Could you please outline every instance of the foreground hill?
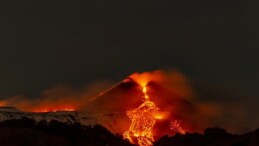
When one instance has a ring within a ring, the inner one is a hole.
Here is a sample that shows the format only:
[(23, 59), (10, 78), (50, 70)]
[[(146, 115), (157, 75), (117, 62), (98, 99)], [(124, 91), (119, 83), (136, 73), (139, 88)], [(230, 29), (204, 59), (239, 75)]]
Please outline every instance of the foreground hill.
[(196, 133), (192, 134), (180, 135), (178, 134), (173, 137), (171, 137), (165, 136), (155, 143), (155, 146), (259, 146), (259, 129), (256, 130), (252, 132), (242, 135), (234, 135), (227, 133), (224, 129), (216, 128), (209, 128), (204, 131), (204, 134), (198, 134)]
[(130, 144), (123, 140), (121, 137), (111, 134), (108, 130), (101, 126), (95, 125), (97, 126), (83, 126), (79, 123), (69, 124), (63, 123), (55, 120), (48, 122), (44, 120), (37, 122), (34, 120), (26, 118), (19, 119), (7, 120), (0, 123), (0, 145), (3, 146), (85, 146), (126, 146)]
[[(17, 119), (7, 120), (0, 123), (0, 145), (3, 146), (66, 146), (132, 146), (128, 142), (123, 140), (121, 136), (112, 134), (108, 130), (101, 126), (96, 125), (94, 126), (84, 126), (78, 123), (68, 124), (53, 120), (49, 122), (43, 120), (37, 123), (35, 120), (27, 118), (23, 118), (21, 119)], [(210, 128), (205, 130), (204, 134), (194, 134), (178, 135), (178, 134), (173, 137), (164, 136), (153, 145), (157, 146), (259, 146), (259, 129), (255, 131), (242, 135), (234, 135), (227, 133), (224, 129), (216, 128)]]

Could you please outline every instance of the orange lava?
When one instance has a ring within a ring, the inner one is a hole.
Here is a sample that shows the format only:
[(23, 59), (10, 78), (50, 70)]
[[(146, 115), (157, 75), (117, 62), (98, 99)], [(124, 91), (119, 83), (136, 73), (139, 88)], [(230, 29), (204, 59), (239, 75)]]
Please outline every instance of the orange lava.
[(146, 85), (145, 87), (144, 85), (143, 90), (145, 100), (140, 106), (135, 109), (128, 111), (127, 110), (127, 115), (130, 119), (131, 120), (131, 124), (129, 130), (125, 131), (123, 135), (124, 138), (129, 140), (130, 142), (134, 144), (138, 144), (140, 146), (148, 146), (152, 145), (154, 141), (153, 134), (152, 130), (156, 122), (156, 120), (161, 118), (158, 113), (159, 112), (159, 108), (156, 106), (154, 102), (150, 101), (146, 91), (147, 91)]
[(129, 129), (123, 134), (124, 138), (129, 140), (131, 143), (140, 145), (141, 146), (151, 146), (154, 141), (152, 130), (152, 129), (154, 126), (156, 121), (156, 117), (155, 114), (157, 113), (158, 109), (153, 102), (149, 101), (145, 101), (145, 102), (138, 107), (138, 108), (131, 110), (127, 112), (128, 117), (130, 118), (132, 122)]
[[(135, 144), (141, 146), (152, 146), (154, 141), (154, 133), (153, 129), (157, 121), (157, 120), (161, 120), (165, 118), (166, 113), (162, 113), (160, 110), (153, 101), (151, 101), (149, 96), (148, 93), (148, 87), (146, 86), (149, 81), (151, 76), (148, 74), (141, 75), (139, 74), (134, 74), (130, 77), (133, 78), (140, 86), (141, 84), (143, 95), (144, 95), (143, 102), (140, 106), (134, 109), (130, 110), (126, 112), (127, 115), (131, 121), (131, 123), (129, 129), (123, 133), (123, 137), (128, 140), (133, 144)], [(181, 121), (176, 120), (172, 120), (168, 126), (168, 129), (175, 131), (181, 134), (185, 134), (185, 132), (181, 126)]]
[(184, 129), (183, 129), (181, 125), (181, 121), (179, 120), (172, 120), (170, 123), (170, 129), (177, 132), (181, 134), (185, 134), (186, 133)]
[(145, 101), (138, 107), (135, 109), (128, 111), (127, 110), (127, 115), (130, 119), (131, 120), (131, 124), (129, 130), (125, 131), (123, 135), (124, 138), (129, 140), (130, 142), (134, 144), (138, 144), (140, 146), (148, 146), (152, 145), (154, 141), (153, 134), (152, 130), (155, 124), (157, 119), (161, 119), (161, 116), (159, 116), (159, 109), (155, 104), (154, 102), (150, 101), (146, 91), (148, 91), (147, 90), (146, 86), (143, 86), (143, 90), (144, 96)]

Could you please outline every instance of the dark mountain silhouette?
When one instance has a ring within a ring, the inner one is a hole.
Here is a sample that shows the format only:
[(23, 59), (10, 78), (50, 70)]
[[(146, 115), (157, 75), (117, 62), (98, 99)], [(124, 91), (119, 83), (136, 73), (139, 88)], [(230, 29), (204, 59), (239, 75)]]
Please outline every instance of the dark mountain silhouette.
[[(47, 121), (43, 120), (39, 122), (35, 122), (34, 120), (27, 118), (19, 119), (7, 120), (0, 123), (0, 145), (3, 146), (66, 146), (131, 146), (131, 144), (124, 140), (122, 138), (120, 135), (115, 135), (111, 133), (105, 128), (101, 126), (83, 126), (78, 123), (70, 124), (62, 123), (54, 120), (48, 123)], [(171, 137), (167, 136), (162, 137), (158, 141), (154, 143), (154, 146), (259, 146), (259, 129), (249, 133), (241, 135), (234, 135), (227, 132), (226, 130), (218, 128), (209, 128), (204, 131), (204, 134), (192, 133), (188, 133), (184, 135), (177, 134)]]
[(90, 102), (92, 103), (87, 106), (88, 111), (95, 110), (93, 111), (104, 112), (110, 111), (113, 112), (124, 112), (131, 109), (135, 108), (142, 103), (141, 99), (143, 99), (140, 97), (143, 97), (142, 88), (140, 85), (133, 80), (129, 78), (127, 78), (112, 88), (102, 93)]
[(117, 146), (115, 145), (131, 146), (128, 142), (123, 140), (120, 136), (111, 134), (108, 130), (101, 126), (97, 126), (91, 127), (83, 126), (78, 123), (68, 125), (68, 124), (55, 121), (48, 122), (44, 121), (45, 120), (36, 123), (34, 120), (27, 118), (22, 118), (24, 119), (7, 120), (0, 123), (0, 145), (3, 146), (36, 146), (34, 145), (41, 146), (107, 146)]
[(226, 130), (215, 127), (216, 128), (207, 128), (204, 132), (204, 134), (193, 133), (189, 133), (184, 135), (176, 134), (175, 136), (171, 137), (165, 136), (163, 137), (154, 144), (154, 146), (205, 146), (259, 146), (259, 129), (249, 133), (241, 135), (234, 135), (227, 132)]

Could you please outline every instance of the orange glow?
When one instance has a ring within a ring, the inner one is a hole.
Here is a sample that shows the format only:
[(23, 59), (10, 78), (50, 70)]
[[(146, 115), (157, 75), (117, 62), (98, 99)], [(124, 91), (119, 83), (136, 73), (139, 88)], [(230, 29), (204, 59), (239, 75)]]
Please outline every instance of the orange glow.
[(144, 95), (145, 100), (148, 100), (149, 98), (148, 94), (147, 93), (147, 88), (148, 87), (144, 86), (142, 91)]
[(1, 101), (0, 102), (0, 107), (11, 106), (13, 106), (21, 110), (21, 111), (30, 112), (48, 112), (67, 111), (76, 111), (78, 106), (75, 104), (78, 102), (73, 102), (72, 100), (68, 100), (64, 99), (54, 100), (48, 99), (36, 101), (34, 100), (19, 100), (19, 98), (15, 98), (7, 100)]
[[(100, 124), (114, 133), (123, 135), (124, 139), (128, 139), (131, 143), (142, 146), (152, 145), (153, 142), (165, 135), (174, 136), (177, 132), (183, 134), (186, 132), (202, 132), (204, 127), (206, 127), (207, 122), (203, 115), (207, 114), (195, 106), (189, 99), (194, 99), (195, 97), (189, 82), (185, 76), (179, 72), (174, 70), (170, 71), (164, 71), (158, 70), (156, 71), (140, 73), (135, 73), (131, 75), (126, 79), (111, 87), (108, 83), (102, 84), (97, 83), (92, 86), (80, 90), (64, 86), (57, 86), (44, 91), (40, 97), (30, 98), (20, 96), (12, 97), (0, 102), (0, 106), (12, 106), (16, 107), (22, 111), (29, 112), (45, 112), (68, 111), (76, 111), (93, 113), (99, 118), (101, 114), (120, 113), (127, 113), (122, 116), (108, 116), (100, 120)], [(209, 111), (205, 109), (204, 111)]]
[(66, 111), (75, 111), (75, 109), (70, 107), (65, 107), (63, 108), (45, 108), (33, 110), (32, 112), (51, 112)]
[(146, 94), (147, 90), (145, 85), (143, 88), (143, 93)]
[[(161, 104), (161, 101), (159, 101), (160, 97), (159, 96), (153, 97), (153, 90), (156, 88), (151, 88), (147, 85), (152, 81), (158, 82), (165, 82), (164, 78), (160, 71), (158, 71), (154, 73), (144, 73), (140, 74), (136, 73), (130, 76), (130, 77), (140, 85), (142, 89), (143, 97), (144, 98), (142, 104), (136, 108), (128, 111), (126, 113), (129, 118), (131, 122), (129, 129), (124, 132), (123, 135), (124, 139), (130, 140), (129, 141), (133, 144), (135, 144), (141, 146), (151, 146), (155, 140), (155, 136), (160, 135), (156, 132), (161, 132), (156, 130), (155, 129), (156, 123), (161, 126), (161, 123), (162, 122), (169, 121), (169, 125), (164, 123), (165, 124), (161, 127), (166, 127), (168, 130), (176, 133), (177, 132), (181, 134), (185, 134), (185, 130), (182, 128), (182, 124), (180, 120), (175, 120), (170, 122), (170, 117), (169, 117), (171, 110), (167, 111), (165, 107), (163, 106), (169, 106), (167, 103)], [(162, 107), (163, 111), (160, 111)], [(157, 120), (162, 121), (160, 122)], [(157, 105), (158, 103), (159, 107)]]
[(2, 101), (0, 101), (0, 108), (2, 106), (6, 106), (6, 102)]
[(138, 144), (140, 146), (149, 146), (153, 145), (154, 140), (153, 135), (153, 131), (152, 131), (157, 119), (163, 119), (162, 114), (159, 114), (159, 109), (155, 104), (154, 102), (150, 101), (147, 93), (147, 89), (145, 85), (144, 84), (142, 91), (144, 95), (145, 101), (138, 107), (132, 110), (128, 111), (127, 110), (127, 115), (130, 119), (131, 120), (131, 124), (129, 130), (125, 131), (123, 135), (124, 138), (129, 140), (130, 142), (134, 144)]
[(165, 117), (161, 114), (156, 114), (155, 117), (157, 119), (163, 119)]
[(135, 109), (128, 111), (127, 112), (128, 117), (130, 118), (132, 123), (131, 124), (129, 130), (128, 130), (123, 134), (124, 138), (129, 140), (130, 142), (134, 144), (138, 144), (140, 146), (150, 146), (152, 145), (154, 141), (153, 134), (152, 130), (155, 124), (157, 119), (156, 114), (157, 113), (159, 109), (156, 106), (152, 101), (146, 100), (145, 102)]
[(130, 74), (130, 78), (134, 79), (138, 84), (142, 86), (145, 91), (146, 91), (145, 86), (146, 88), (147, 83), (154, 80), (159, 81), (157, 80), (161, 81), (165, 79), (164, 78), (161, 74), (160, 71), (153, 71), (155, 72), (150, 73), (152, 72), (146, 72), (139, 74), (141, 73), (135, 73), (131, 75)]
[(185, 134), (186, 133), (184, 129), (181, 127), (181, 121), (179, 120), (172, 120), (170, 123), (170, 129), (177, 132), (181, 134)]

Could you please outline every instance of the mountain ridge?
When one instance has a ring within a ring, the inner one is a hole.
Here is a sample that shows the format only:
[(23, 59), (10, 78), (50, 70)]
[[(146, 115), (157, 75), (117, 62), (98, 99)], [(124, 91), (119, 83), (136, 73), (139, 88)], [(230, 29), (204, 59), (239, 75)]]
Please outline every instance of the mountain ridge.
[(36, 122), (40, 122), (41, 120), (45, 120), (48, 122), (54, 120), (58, 121), (62, 123), (72, 124), (75, 123), (79, 123), (86, 126), (90, 126), (97, 125), (97, 121), (95, 117), (92, 114), (88, 113), (83, 113), (76, 111), (67, 111), (63, 110), (52, 112), (24, 112), (14, 107), (0, 107), (0, 122), (2, 122), (8, 120), (19, 119), (26, 118), (35, 120)]
[[(90, 146), (133, 146), (127, 140), (123, 140), (122, 135), (117, 135), (112, 133), (104, 127), (100, 125), (90, 126), (84, 126), (77, 123), (72, 124), (68, 124), (62, 123), (58, 121), (53, 120), (48, 123), (43, 120), (37, 123), (33, 119), (24, 118), (20, 119), (16, 119), (8, 120), (0, 122), (0, 146), (18, 146), (22, 145), (31, 146), (39, 145), (38, 146), (83, 146), (81, 145)], [(187, 133), (183, 135), (177, 134), (171, 137), (166, 135), (154, 142), (154, 146), (167, 146), (171, 145), (184, 146), (249, 146), (258, 146), (259, 142), (259, 129), (257, 129), (248, 133), (240, 135), (228, 133), (226, 130), (220, 128), (215, 127), (211, 128), (207, 128), (203, 134), (195, 133)]]

